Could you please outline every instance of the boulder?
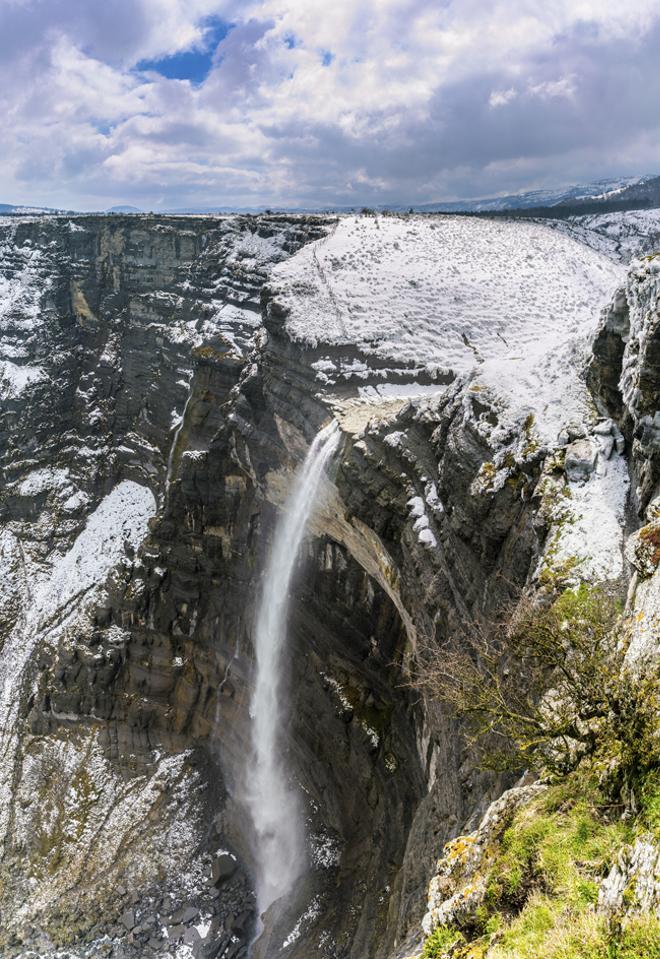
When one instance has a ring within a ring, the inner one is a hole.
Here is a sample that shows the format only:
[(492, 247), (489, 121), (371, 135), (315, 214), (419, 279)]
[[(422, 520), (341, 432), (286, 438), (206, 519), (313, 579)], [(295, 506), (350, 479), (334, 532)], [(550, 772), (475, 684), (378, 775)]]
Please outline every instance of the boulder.
[(214, 859), (212, 865), (212, 880), (215, 886), (228, 879), (236, 872), (237, 866), (236, 860), (229, 853), (223, 853)]
[(594, 441), (587, 439), (579, 439), (569, 444), (566, 451), (565, 466), (566, 475), (571, 482), (586, 482), (595, 470), (598, 453), (598, 446)]
[(642, 578), (648, 578), (652, 576), (660, 564), (660, 518), (656, 518), (630, 536), (626, 545), (626, 557), (639, 573)]
[(601, 912), (612, 914), (624, 912), (648, 914), (656, 911), (660, 903), (660, 850), (650, 835), (636, 840), (632, 845), (624, 847), (619, 853), (616, 863), (612, 867), (608, 875), (602, 882), (598, 899), (598, 908)]

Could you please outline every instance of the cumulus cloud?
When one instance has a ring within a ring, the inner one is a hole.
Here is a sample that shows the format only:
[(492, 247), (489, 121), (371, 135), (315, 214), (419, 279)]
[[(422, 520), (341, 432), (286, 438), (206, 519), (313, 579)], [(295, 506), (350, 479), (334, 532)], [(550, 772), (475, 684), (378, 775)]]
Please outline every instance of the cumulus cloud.
[[(189, 206), (282, 204), (319, 205), (424, 201), (529, 188), (621, 173), (654, 172), (660, 145), (660, 79), (656, 64), (660, 40), (660, 11), (647, 1), (559, 0), (543, 5), (525, 0), (335, 0), (119, 0), (93, 4), (83, 0), (1, 0), (0, 11), (0, 200), (96, 208), (123, 201), (153, 209)], [(181, 54), (197, 54), (203, 67), (193, 79), (175, 69)]]

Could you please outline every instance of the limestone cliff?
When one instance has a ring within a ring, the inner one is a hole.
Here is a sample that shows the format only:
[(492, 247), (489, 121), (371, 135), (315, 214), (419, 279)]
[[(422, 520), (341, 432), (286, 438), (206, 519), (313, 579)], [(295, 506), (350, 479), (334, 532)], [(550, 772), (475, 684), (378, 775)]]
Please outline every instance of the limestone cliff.
[[(4, 843), (0, 880), (0, 948), (4, 955), (145, 956), (244, 957), (254, 926), (252, 837), (239, 789), (248, 742), (253, 620), (266, 554), (292, 473), (319, 428), (335, 416), (344, 434), (327, 499), (314, 520), (293, 594), (290, 645), (288, 760), (304, 800), (311, 866), (288, 902), (272, 908), (259, 948), (267, 959), (392, 959), (419, 946), (428, 882), (443, 843), (473, 827), (509, 782), (478, 770), (454, 718), (409, 685), (418, 648), (457, 640), (466, 624), (493, 615), (526, 583), (585, 562), (569, 532), (591, 553), (590, 537), (605, 515), (608, 533), (593, 568), (620, 586), (626, 581), (623, 553), (627, 475), (623, 436), (630, 446), (640, 508), (647, 508), (658, 480), (651, 409), (658, 389), (652, 335), (624, 340), (651, 302), (650, 279), (620, 295), (598, 340), (592, 376), (605, 406), (597, 408), (581, 374), (600, 307), (624, 276), (618, 264), (543, 226), (432, 218), (223, 217), (215, 218), (112, 217), (23, 219), (2, 227), (0, 253), (2, 655), (3, 708), (0, 813)], [(558, 484), (573, 494), (574, 524), (556, 512)], [(436, 261), (447, 273), (433, 280)]]
[[(615, 744), (608, 742), (608, 723), (599, 726), (601, 758), (585, 774), (575, 770), (565, 778), (516, 785), (491, 804), (476, 829), (445, 844), (430, 885), (423, 927), (426, 936), (423, 957), (489, 959), (536, 954), (547, 956), (621, 954), (639, 958), (657, 952), (660, 905), (660, 851), (657, 814), (657, 681), (660, 658), (660, 544), (657, 406), (660, 393), (657, 265), (653, 254), (633, 263), (626, 282), (604, 310), (589, 366), (589, 378), (599, 410), (615, 418), (596, 430), (601, 456), (627, 445), (633, 482), (626, 548), (627, 599), (613, 637), (622, 645), (613, 655), (622, 689), (642, 688), (640, 704), (631, 733), (648, 766), (637, 787), (639, 797), (627, 806), (608, 805), (599, 789), (622, 761)], [(584, 492), (595, 482), (582, 472), (592, 459), (570, 454), (572, 448), (587, 449), (589, 440), (579, 439), (569, 446), (563, 461), (569, 484), (571, 471)], [(570, 531), (560, 528), (546, 546), (545, 563), (555, 567), (564, 541), (576, 542)], [(593, 586), (593, 568), (574, 563), (568, 575)], [(560, 523), (572, 526), (576, 515), (562, 506)], [(541, 498), (548, 498), (548, 485), (540, 483)], [(610, 709), (618, 709), (614, 694)], [(549, 487), (552, 500), (558, 489)]]

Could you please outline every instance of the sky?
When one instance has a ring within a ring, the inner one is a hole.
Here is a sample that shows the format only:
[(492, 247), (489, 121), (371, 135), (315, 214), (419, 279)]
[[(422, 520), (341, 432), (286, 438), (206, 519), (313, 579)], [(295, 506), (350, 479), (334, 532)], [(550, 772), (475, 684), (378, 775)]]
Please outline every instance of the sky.
[(287, 206), (293, 207), (422, 203), (568, 185), (611, 176), (660, 173), (660, 0), (320, 0), (0, 0), (0, 201), (92, 210), (125, 203), (149, 210), (214, 207)]

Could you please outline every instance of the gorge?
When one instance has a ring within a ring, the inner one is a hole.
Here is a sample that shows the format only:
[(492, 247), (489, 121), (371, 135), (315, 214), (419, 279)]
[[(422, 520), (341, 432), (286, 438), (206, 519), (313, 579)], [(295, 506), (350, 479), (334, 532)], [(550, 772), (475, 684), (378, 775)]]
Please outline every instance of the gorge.
[(660, 632), (659, 555), (637, 547), (657, 529), (660, 506), (660, 338), (657, 210), (543, 223), (444, 216), (24, 216), (0, 223), (0, 546), (2, 727), (0, 731), (0, 955), (8, 957), (245, 957), (264, 959), (397, 959), (418, 955), (451, 893), (436, 865), (446, 842), (476, 831), (520, 777), (481, 768), (459, 718), (413, 682), (424, 649), (458, 646), (466, 628), (496, 615), (525, 589), (605, 583), (626, 603), (628, 660), (655, 669)]

